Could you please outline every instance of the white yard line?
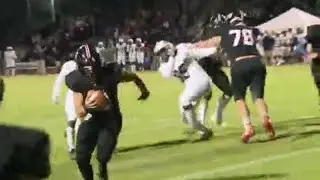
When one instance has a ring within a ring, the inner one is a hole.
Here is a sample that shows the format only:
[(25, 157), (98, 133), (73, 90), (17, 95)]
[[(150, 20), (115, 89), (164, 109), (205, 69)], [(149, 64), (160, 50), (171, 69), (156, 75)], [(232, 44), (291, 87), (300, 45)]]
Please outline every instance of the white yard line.
[(209, 175), (212, 175), (216, 173), (227, 172), (239, 169), (246, 168), (251, 166), (269, 162), (286, 159), (291, 157), (309, 153), (317, 152), (320, 151), (320, 147), (316, 147), (318, 148), (313, 148), (301, 150), (297, 150), (292, 152), (276, 155), (270, 156), (266, 158), (262, 158), (255, 160), (245, 162), (231, 165), (222, 167), (215, 168), (210, 170), (203, 171), (199, 171), (189, 174), (174, 177), (165, 179), (166, 180), (185, 180), (192, 179), (203, 178)]

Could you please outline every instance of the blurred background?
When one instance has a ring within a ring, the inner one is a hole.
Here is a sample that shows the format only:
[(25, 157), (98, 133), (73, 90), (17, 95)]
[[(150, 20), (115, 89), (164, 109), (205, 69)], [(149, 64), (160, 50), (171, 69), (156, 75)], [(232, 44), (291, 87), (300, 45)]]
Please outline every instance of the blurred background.
[[(0, 2), (0, 48), (2, 56), (1, 65), (1, 73), (4, 73), (5, 66), (4, 53), (8, 47), (13, 49), (16, 55), (14, 59), (17, 63), (17, 71), (27, 69), (31, 66), (25, 63), (19, 64), (21, 62), (31, 62), (42, 58), (46, 67), (51, 67), (46, 72), (54, 72), (58, 71), (54, 67), (58, 67), (69, 58), (70, 52), (82, 42), (89, 39), (97, 42), (102, 41), (107, 48), (114, 48), (120, 38), (126, 42), (129, 39), (141, 38), (145, 46), (145, 52), (144, 56), (146, 63), (146, 69), (153, 70), (157, 69), (157, 63), (154, 59), (151, 51), (152, 47), (157, 40), (163, 39), (167, 39), (174, 42), (181, 42), (189, 40), (199, 26), (200, 28), (208, 18), (219, 13), (226, 13), (240, 9), (247, 13), (249, 25), (256, 26), (269, 20), (285, 12), (293, 7), (316, 16), (320, 14), (320, 0), (281, 0), (228, 0), (227, 2), (223, 0), (6, 0)], [(271, 45), (275, 39), (285, 35), (289, 31), (294, 34), (299, 34), (299, 27), (291, 27), (286, 30), (270, 31), (264, 31), (261, 38), (268, 37)], [(286, 49), (279, 58), (270, 58), (270, 64), (274, 65), (281, 64), (288, 62), (286, 56)], [(292, 45), (284, 45), (293, 47), (296, 40), (292, 39)], [(302, 28), (301, 34), (306, 34), (307, 30)], [(280, 53), (276, 53), (278, 57)]]

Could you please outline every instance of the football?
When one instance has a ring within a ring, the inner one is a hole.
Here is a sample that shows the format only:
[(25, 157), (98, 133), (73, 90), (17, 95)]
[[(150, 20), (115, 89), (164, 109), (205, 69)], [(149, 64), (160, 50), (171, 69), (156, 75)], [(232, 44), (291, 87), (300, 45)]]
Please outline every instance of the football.
[[(99, 90), (90, 90), (90, 92), (89, 90), (85, 99), (85, 107), (89, 109), (102, 110), (107, 110), (110, 104), (108, 96), (103, 91)], [(90, 104), (96, 104), (96, 107), (89, 107)]]

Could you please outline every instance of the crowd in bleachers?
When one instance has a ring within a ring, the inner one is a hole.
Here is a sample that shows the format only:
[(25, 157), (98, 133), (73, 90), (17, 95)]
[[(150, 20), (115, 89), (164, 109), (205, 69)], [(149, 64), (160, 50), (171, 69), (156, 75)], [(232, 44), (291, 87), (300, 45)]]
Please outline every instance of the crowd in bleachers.
[[(194, 24), (194, 18), (191, 18), (177, 10), (172, 9), (168, 10), (161, 10), (141, 9), (136, 11), (135, 15), (124, 19), (123, 23), (115, 25), (105, 24), (99, 20), (92, 16), (74, 17), (65, 17), (55, 29), (48, 32), (42, 31), (31, 35), (27, 45), (22, 48), (9, 45), (7, 47), (13, 48), (16, 53), (16, 61), (28, 62), (44, 58), (46, 66), (60, 66), (62, 62), (67, 61), (70, 57), (70, 53), (84, 41), (90, 39), (97, 44), (101, 42), (104, 48), (113, 48), (117, 49), (114, 56), (115, 60), (119, 63), (119, 46), (116, 45), (120, 43), (126, 44), (125, 55), (125, 65), (133, 64), (133, 56), (130, 52), (130, 43), (138, 47), (143, 44), (143, 48), (139, 48), (139, 52), (143, 52), (143, 57), (136, 57), (134, 62), (145, 65), (137, 69), (156, 69), (158, 63), (152, 54), (152, 47), (158, 39), (166, 39), (174, 42), (183, 41), (187, 38), (189, 24)], [(291, 28), (287, 30), (280, 32), (271, 31), (262, 33), (259, 40), (264, 49), (264, 55), (270, 65), (279, 65), (289, 63), (294, 59), (305, 60), (307, 52), (306, 47), (307, 42), (305, 38), (305, 32), (300, 28), (295, 29)], [(136, 42), (137, 38), (142, 42)], [(141, 61), (143, 58), (143, 64)]]
[(307, 41), (305, 37), (306, 35), (303, 29), (299, 28), (295, 29), (290, 28), (286, 30), (280, 32), (270, 31), (266, 31), (261, 35), (259, 40), (261, 45), (264, 47), (264, 55), (267, 59), (267, 62), (271, 65), (279, 65), (293, 62), (292, 59), (296, 59), (296, 61), (305, 62), (307, 59)]
[(26, 44), (17, 46), (17, 45), (8, 44), (8, 47), (12, 47), (16, 53), (17, 57), (15, 61), (28, 62), (40, 59), (44, 59), (47, 66), (59, 66), (63, 62), (69, 59), (69, 54), (81, 43), (85, 40), (91, 39), (94, 43), (103, 42), (106, 48), (115, 48), (120, 38), (126, 43), (131, 39), (134, 40), (137, 38), (141, 39), (143, 44), (145, 45), (144, 50), (147, 67), (150, 67), (152, 63), (152, 46), (158, 39), (169, 39), (172, 41), (182, 40), (186, 35), (186, 27), (188, 23), (188, 17), (184, 14), (179, 14), (179, 11), (171, 10), (163, 11), (156, 11), (143, 9), (137, 11), (134, 17), (126, 18), (125, 17), (124, 22), (113, 26), (111, 25), (105, 24), (92, 16), (80, 17), (68, 17), (62, 20), (58, 28), (52, 29), (48, 32), (44, 31), (40, 31), (31, 35)]

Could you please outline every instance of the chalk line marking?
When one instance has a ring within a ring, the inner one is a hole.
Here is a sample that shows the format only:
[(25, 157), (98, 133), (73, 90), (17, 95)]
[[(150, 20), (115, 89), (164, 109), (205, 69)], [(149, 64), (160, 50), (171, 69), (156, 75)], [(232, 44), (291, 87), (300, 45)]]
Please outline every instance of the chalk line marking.
[(316, 147), (318, 148), (313, 148), (301, 150), (298, 150), (288, 153), (281, 154), (267, 157), (268, 158), (261, 158), (259, 159), (246, 162), (234, 164), (229, 166), (220, 167), (210, 170), (200, 171), (189, 174), (174, 177), (165, 179), (166, 180), (184, 180), (201, 178), (218, 173), (231, 171), (248, 167), (264, 163), (271, 162), (273, 161), (286, 159), (291, 157), (309, 153), (317, 152), (320, 151), (320, 147)]

